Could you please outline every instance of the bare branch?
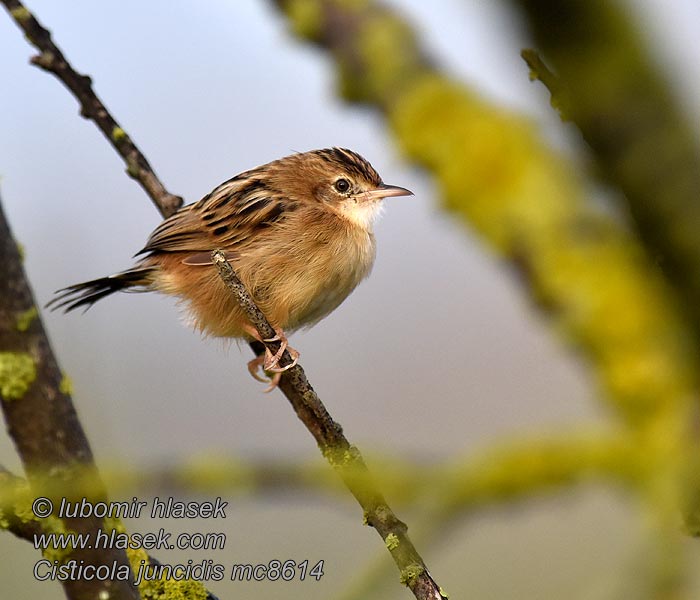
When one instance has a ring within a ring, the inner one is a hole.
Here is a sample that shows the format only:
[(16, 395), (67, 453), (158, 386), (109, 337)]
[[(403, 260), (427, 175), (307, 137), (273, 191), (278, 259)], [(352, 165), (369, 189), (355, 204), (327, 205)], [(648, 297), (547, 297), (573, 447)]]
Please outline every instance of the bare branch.
[[(407, 526), (397, 518), (376, 486), (358, 449), (350, 444), (338, 423), (333, 420), (309, 382), (301, 365), (297, 364), (282, 375), (280, 386), (299, 418), (313, 436), (326, 459), (338, 473), (363, 510), (366, 523), (375, 528), (384, 541), (401, 573), (401, 579), (413, 592), (416, 598), (441, 600), (446, 598), (439, 585), (435, 582), (407, 534)], [(263, 340), (273, 338), (275, 334), (274, 330), (248, 293), (222, 251), (217, 249), (212, 255), (220, 276)], [(286, 349), (280, 361), (281, 367), (289, 364), (293, 361)], [(275, 354), (279, 349), (279, 342), (265, 342), (265, 346)]]
[(117, 122), (94, 92), (91, 78), (74, 70), (52, 39), (50, 32), (42, 26), (28, 9), (18, 0), (0, 0), (4, 5), (16, 23), (24, 31), (27, 40), (41, 52), (30, 60), (32, 64), (54, 75), (69, 89), (79, 102), (81, 116), (94, 122), (127, 165), (127, 173), (139, 183), (164, 217), (170, 216), (182, 206), (184, 199), (168, 192), (157, 176), (145, 157), (122, 127)]

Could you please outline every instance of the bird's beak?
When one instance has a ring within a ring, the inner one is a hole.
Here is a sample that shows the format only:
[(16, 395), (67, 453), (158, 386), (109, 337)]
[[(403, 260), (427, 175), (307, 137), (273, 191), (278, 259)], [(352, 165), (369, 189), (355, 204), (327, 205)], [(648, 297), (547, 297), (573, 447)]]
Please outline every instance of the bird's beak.
[(369, 199), (379, 200), (384, 198), (398, 196), (410, 196), (414, 193), (407, 189), (402, 187), (384, 184), (382, 182), (376, 189), (365, 192), (364, 196)]

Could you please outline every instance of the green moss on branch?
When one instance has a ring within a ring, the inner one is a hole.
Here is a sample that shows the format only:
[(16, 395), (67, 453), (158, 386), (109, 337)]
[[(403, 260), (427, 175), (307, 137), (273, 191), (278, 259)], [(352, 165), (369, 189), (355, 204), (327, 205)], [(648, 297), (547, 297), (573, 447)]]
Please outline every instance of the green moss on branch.
[(19, 400), (25, 395), (29, 388), (36, 378), (36, 367), (34, 359), (28, 353), (18, 352), (0, 352), (0, 397), (5, 401)]

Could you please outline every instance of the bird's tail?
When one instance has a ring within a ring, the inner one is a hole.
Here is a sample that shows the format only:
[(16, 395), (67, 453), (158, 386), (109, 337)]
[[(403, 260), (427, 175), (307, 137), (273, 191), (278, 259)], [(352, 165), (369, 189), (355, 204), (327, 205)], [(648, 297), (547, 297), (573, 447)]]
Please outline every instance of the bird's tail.
[(46, 307), (52, 310), (63, 308), (65, 313), (83, 306), (87, 309), (99, 300), (118, 291), (146, 291), (153, 282), (153, 275), (157, 267), (150, 266), (148, 267), (136, 267), (110, 276), (72, 285), (57, 291), (54, 299), (47, 303)]

